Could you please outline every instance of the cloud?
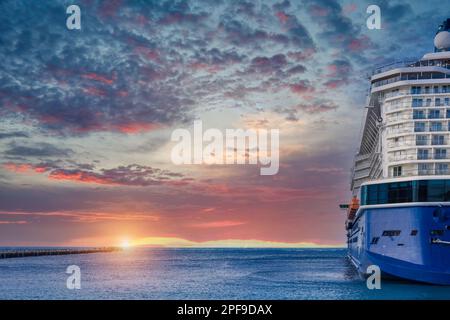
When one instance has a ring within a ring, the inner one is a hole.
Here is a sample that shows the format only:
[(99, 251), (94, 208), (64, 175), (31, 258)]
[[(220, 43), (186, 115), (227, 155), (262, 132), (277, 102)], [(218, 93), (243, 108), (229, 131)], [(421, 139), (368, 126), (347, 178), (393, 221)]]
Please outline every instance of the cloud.
[(385, 0), (379, 0), (376, 4), (380, 7), (382, 14), (383, 19), (388, 23), (395, 22), (403, 19), (409, 15), (414, 13), (410, 4), (406, 2), (397, 2)]
[(310, 93), (314, 91), (315, 90), (314, 88), (308, 80), (301, 80), (297, 82), (297, 83), (289, 85), (290, 91), (296, 94), (303, 95), (306, 93)]
[(271, 73), (279, 71), (288, 64), (285, 55), (281, 54), (278, 54), (271, 57), (257, 57), (253, 58), (249, 67), (246, 73)]
[(0, 225), (4, 225), (19, 224), (17, 225), (23, 224), (27, 224), (28, 222), (24, 220), (12, 221), (10, 221), (0, 220)]
[(338, 59), (333, 61), (327, 65), (327, 69), (328, 73), (325, 76), (326, 80), (324, 84), (328, 89), (334, 89), (342, 86), (348, 84), (349, 80), (349, 76), (351, 75), (353, 69), (351, 64), (348, 60), (342, 59)]
[(3, 153), (10, 156), (31, 157), (55, 157), (70, 156), (74, 152), (70, 149), (64, 148), (64, 149), (56, 147), (54, 145), (47, 143), (37, 143), (32, 146), (18, 145), (14, 142), (8, 145), (9, 148)]
[(108, 169), (101, 169), (97, 171), (90, 170), (85, 166), (80, 166), (77, 168), (65, 169), (60, 167), (54, 163), (47, 163), (33, 164), (8, 162), (3, 164), (4, 168), (10, 171), (18, 173), (24, 173), (32, 171), (36, 173), (47, 174), (49, 179), (54, 180), (70, 181), (103, 185), (122, 186), (140, 186), (142, 187), (154, 185), (184, 185), (189, 183), (190, 179), (184, 177), (182, 174), (166, 170), (134, 164)]
[(27, 217), (27, 220), (12, 221), (8, 220), (3, 224), (24, 224), (36, 219), (49, 218), (54, 218), (66, 221), (85, 223), (91, 223), (107, 221), (119, 221), (123, 222), (128, 221), (158, 221), (159, 218), (150, 214), (128, 213), (118, 213), (120, 214), (86, 211), (66, 211), (56, 212), (58, 211), (50, 212), (26, 212), (22, 211), (8, 212), (0, 211), (0, 216), (7, 217)]
[[(311, 115), (323, 113), (335, 110), (339, 107), (336, 104), (330, 101), (322, 99), (313, 99), (313, 101), (304, 103), (299, 103), (295, 105), (287, 107), (280, 107), (274, 108), (274, 111), (279, 114), (285, 115), (285, 119), (289, 121), (298, 121), (299, 117), (298, 113), (301, 112)], [(303, 95), (305, 93), (310, 92), (301, 86), (297, 89), (299, 94)]]
[(357, 52), (363, 51), (372, 46), (372, 42), (369, 38), (360, 36), (360, 26), (353, 23), (353, 21), (348, 17), (344, 15), (344, 12), (340, 4), (335, 0), (303, 0), (304, 3), (313, 21), (319, 24), (322, 30), (317, 38), (326, 41), (326, 45), (341, 49), (345, 51), (349, 50)]
[(243, 225), (246, 223), (241, 221), (235, 221), (225, 220), (223, 221), (216, 221), (197, 223), (193, 224), (190, 226), (197, 228), (220, 228), (233, 227)]
[(25, 132), (19, 131), (15, 131), (17, 132), (0, 132), (0, 140), (4, 139), (15, 138), (29, 138), (29, 135)]

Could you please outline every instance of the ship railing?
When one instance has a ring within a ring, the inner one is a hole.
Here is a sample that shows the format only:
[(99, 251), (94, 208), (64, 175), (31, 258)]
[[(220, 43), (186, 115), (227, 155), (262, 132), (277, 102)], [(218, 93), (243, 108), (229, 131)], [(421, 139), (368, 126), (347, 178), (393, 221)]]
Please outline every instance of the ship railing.
[(447, 87), (443, 86), (437, 88), (439, 89), (431, 88), (431, 84), (429, 89), (424, 90), (420, 89), (419, 91), (404, 90), (385, 93), (384, 98), (385, 99), (389, 99), (394, 97), (405, 96), (411, 96), (416, 98), (422, 96), (425, 98), (431, 95), (431, 96), (438, 95), (445, 95), (450, 93), (450, 91)]
[(406, 140), (408, 141), (403, 140), (405, 141), (392, 142), (388, 142), (387, 144), (388, 148), (394, 148), (403, 147), (416, 146), (416, 140)]
[(417, 156), (415, 155), (405, 155), (403, 156), (388, 156), (388, 161), (393, 162), (401, 161), (412, 160), (417, 160)]
[(438, 104), (434, 103), (426, 103), (415, 105), (410, 101), (408, 102), (400, 103), (389, 105), (387, 104), (385, 107), (386, 112), (391, 112), (396, 111), (402, 109), (410, 109), (414, 110), (422, 108), (449, 108), (450, 106), (450, 101), (443, 103)]
[[(387, 138), (393, 138), (393, 136), (401, 134), (418, 134), (422, 135), (427, 134), (437, 134), (441, 133), (443, 134), (448, 132), (449, 130), (449, 126), (447, 125), (443, 125), (440, 127), (435, 127), (427, 125), (423, 127), (418, 127), (408, 124), (400, 128), (396, 128), (388, 127), (386, 131)], [(426, 123), (424, 124), (428, 124), (430, 123)]]
[(384, 99), (387, 99), (395, 97), (410, 95), (410, 92), (408, 91), (399, 91), (397, 92), (392, 92), (386, 93), (384, 97), (386, 98)]
[[(428, 67), (439, 67), (447, 69), (450, 69), (450, 66), (447, 64), (428, 64), (419, 62), (411, 61), (406, 61), (404, 62), (397, 62), (383, 66), (374, 70), (371, 75), (372, 76), (389, 71), (394, 69), (401, 68), (407, 68)], [(401, 78), (401, 80), (413, 80), (430, 79), (426, 77), (419, 77), (412, 75), (406, 76), (406, 75)], [(431, 78), (434, 75), (430, 75)]]
[(388, 128), (386, 132), (388, 136), (393, 135), (401, 134), (406, 133), (414, 133), (414, 126), (405, 126), (401, 128)]
[[(415, 113), (406, 114), (398, 116), (387, 116), (386, 119), (387, 122), (395, 122), (407, 120), (433, 120), (446, 119), (450, 118), (450, 117), (447, 117), (445, 113), (442, 112), (438, 114), (430, 114), (426, 115), (425, 113), (419, 113), (413, 114)], [(393, 124), (391, 123), (387, 123), (387, 125)]]
[(450, 155), (441, 155), (443, 154), (435, 155), (430, 154), (428, 155), (419, 154), (421, 155), (412, 154), (411, 155), (393, 156), (388, 156), (388, 161), (394, 162), (401, 161), (414, 160), (418, 161), (423, 160), (445, 160), (450, 159)]
[(390, 178), (406, 177), (419, 176), (424, 176), (445, 175), (450, 175), (450, 169), (424, 169), (422, 170), (416, 169), (412, 170), (403, 170), (401, 175), (399, 176), (395, 176), (391, 174), (390, 173)]
[(438, 147), (447, 147), (448, 139), (444, 138), (443, 140), (437, 139), (433, 140), (433, 139), (426, 138), (428, 139), (414, 140), (410, 140), (410, 139), (402, 141), (394, 142), (388, 142), (388, 148), (398, 148), (414, 146), (423, 147), (429, 146)]
[(409, 60), (405, 61), (399, 61), (391, 63), (378, 67), (373, 70), (372, 75), (380, 74), (381, 73), (398, 68), (407, 67), (414, 67), (417, 60)]

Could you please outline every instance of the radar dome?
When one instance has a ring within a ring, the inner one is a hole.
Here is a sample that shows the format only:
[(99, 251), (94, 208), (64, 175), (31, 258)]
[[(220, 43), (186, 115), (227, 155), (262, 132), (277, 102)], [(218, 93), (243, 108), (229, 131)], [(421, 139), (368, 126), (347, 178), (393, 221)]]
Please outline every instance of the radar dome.
[(434, 42), (435, 47), (439, 50), (449, 50), (450, 48), (450, 32), (446, 31), (442, 31), (435, 35)]

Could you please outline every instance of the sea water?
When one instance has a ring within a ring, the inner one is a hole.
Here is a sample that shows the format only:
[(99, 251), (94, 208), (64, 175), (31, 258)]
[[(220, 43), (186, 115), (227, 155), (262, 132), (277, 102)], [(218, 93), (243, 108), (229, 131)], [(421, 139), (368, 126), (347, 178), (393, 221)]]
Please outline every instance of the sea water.
[[(380, 290), (369, 290), (364, 279), (359, 276), (347, 258), (345, 249), (195, 249), (188, 248), (175, 249), (134, 248), (118, 252), (57, 256), (47, 256), (5, 259), (0, 260), (0, 299), (450, 299), (450, 287), (427, 285), (403, 281), (382, 279)], [(70, 264), (80, 267), (81, 280), (81, 289), (68, 289), (67, 280), (70, 275), (65, 272)]]

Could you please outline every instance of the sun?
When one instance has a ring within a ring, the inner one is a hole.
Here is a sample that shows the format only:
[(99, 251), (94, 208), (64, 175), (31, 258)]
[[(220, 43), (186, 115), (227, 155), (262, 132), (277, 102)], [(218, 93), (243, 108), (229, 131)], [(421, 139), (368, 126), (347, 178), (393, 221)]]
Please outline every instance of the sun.
[(120, 247), (123, 249), (127, 249), (131, 247), (130, 241), (127, 239), (123, 239), (121, 242)]

